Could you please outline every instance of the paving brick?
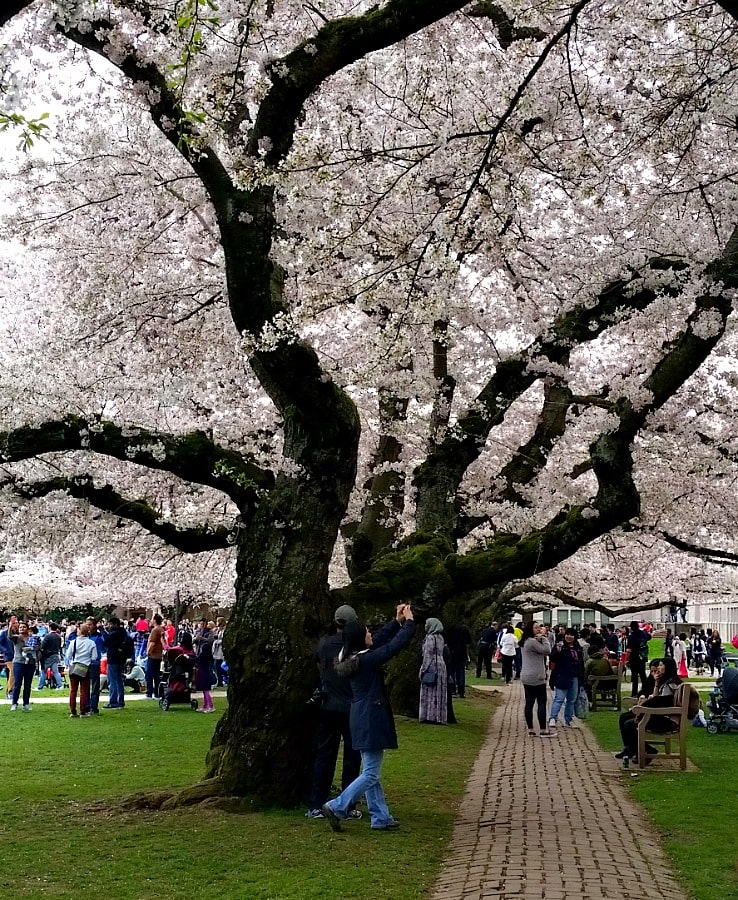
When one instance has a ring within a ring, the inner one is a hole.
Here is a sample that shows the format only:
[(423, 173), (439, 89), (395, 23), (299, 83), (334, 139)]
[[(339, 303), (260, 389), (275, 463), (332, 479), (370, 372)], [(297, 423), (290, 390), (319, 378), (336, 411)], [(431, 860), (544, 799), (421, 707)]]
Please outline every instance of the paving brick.
[[(671, 867), (641, 811), (625, 791), (623, 773), (609, 754), (600, 750), (586, 726), (575, 729), (559, 728), (558, 739), (529, 738), (522, 716), (523, 692), (519, 682), (514, 682), (492, 719), (485, 741), (470, 775), (444, 866), (429, 900), (620, 900), (631, 895), (647, 900), (687, 900), (687, 896), (671, 874)], [(603, 810), (610, 818), (603, 823)]]

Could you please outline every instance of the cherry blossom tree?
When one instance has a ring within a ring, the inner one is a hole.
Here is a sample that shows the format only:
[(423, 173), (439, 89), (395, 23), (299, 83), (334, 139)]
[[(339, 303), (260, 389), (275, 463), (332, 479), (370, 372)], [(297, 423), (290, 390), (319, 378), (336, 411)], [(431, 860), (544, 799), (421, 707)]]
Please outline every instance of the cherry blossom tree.
[[(229, 707), (216, 730), (208, 760), (209, 781), (187, 797), (222, 791), (288, 804), (299, 797), (309, 756), (303, 735), (305, 702), (315, 681), (309, 643), (340, 601), (369, 613), (406, 600), (471, 617), (494, 601), (537, 590), (612, 609), (625, 597), (631, 608), (655, 606), (669, 586), (661, 541), (696, 542), (706, 522), (714, 549), (731, 551), (735, 332), (731, 312), (737, 282), (735, 22), (720, 4), (582, 1), (570, 5), (407, 0), (380, 3), (200, 0), (156, 5), (140, 0), (65, 2), (17, 3), (4, 14), (9, 47), (29, 70), (28, 94), (54, 70), (50, 99), (65, 112), (45, 148), (18, 161), (4, 207), (18, 244), (8, 248), (3, 282), (8, 311), (2, 334), (2, 460), (13, 523), (67, 497), (106, 515), (137, 555), (154, 540), (184, 555), (235, 559), (235, 599), (224, 647), (230, 668)], [(648, 559), (652, 574), (589, 597), (599, 560)], [(330, 578), (340, 564), (340, 533), (348, 575)]]

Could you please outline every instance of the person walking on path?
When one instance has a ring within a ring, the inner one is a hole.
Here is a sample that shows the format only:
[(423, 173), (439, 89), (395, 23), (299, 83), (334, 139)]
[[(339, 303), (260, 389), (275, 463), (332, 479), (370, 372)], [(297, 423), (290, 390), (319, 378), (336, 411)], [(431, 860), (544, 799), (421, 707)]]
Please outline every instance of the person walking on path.
[(521, 681), (523, 685), (525, 696), (524, 716), (528, 732), (533, 737), (536, 733), (533, 727), (533, 708), (536, 703), (540, 736), (551, 736), (552, 732), (547, 729), (547, 681), (548, 675), (547, 658), (552, 652), (551, 646), (540, 625), (534, 622), (527, 622), (524, 626), (520, 642), (521, 656)]
[(492, 676), (491, 666), (493, 654), (496, 650), (497, 644), (497, 632), (496, 623), (484, 627), (480, 635), (477, 647), (476, 674), (477, 678), (481, 678), (482, 668), (484, 666), (487, 680), (491, 680)]
[(447, 668), (444, 657), (443, 625), (439, 619), (431, 617), (426, 620), (422, 660), (419, 673), (420, 689), (419, 722), (423, 723), (446, 724), (448, 715), (448, 703)]
[(565, 726), (574, 727), (574, 705), (578, 694), (579, 688), (583, 683), (584, 670), (582, 650), (576, 639), (576, 630), (572, 628), (566, 628), (564, 635), (564, 640), (557, 642), (551, 653), (551, 660), (554, 664), (555, 692), (549, 724), (549, 728), (555, 728), (560, 710), (563, 705)]
[(362, 773), (337, 798), (324, 804), (321, 811), (334, 831), (342, 831), (341, 820), (345, 819), (361, 795), (365, 795), (373, 830), (383, 831), (397, 828), (398, 824), (389, 811), (380, 780), (384, 751), (398, 747), (395, 725), (381, 666), (409, 644), (414, 632), (414, 619), (411, 605), (400, 604), (397, 608), (395, 618), (388, 623), (373, 637), (364, 624), (359, 621), (348, 623), (344, 630), (344, 642), (340, 660), (336, 665), (336, 672), (350, 678), (353, 697), (350, 714), (350, 722), (353, 745), (362, 753)]
[[(361, 755), (352, 745), (349, 717), (352, 699), (350, 680), (335, 673), (334, 666), (343, 646), (343, 631), (348, 623), (358, 621), (358, 617), (352, 606), (344, 605), (335, 610), (334, 617), (335, 633), (324, 635), (319, 641), (316, 653), (322, 699), (318, 713), (318, 722), (316, 736), (316, 751), (307, 819), (324, 818), (321, 808), (329, 798), (341, 742), (343, 739), (343, 752), (341, 789), (345, 790), (360, 774)], [(348, 818), (362, 818), (359, 810), (351, 809), (348, 814)]]
[(502, 675), (506, 684), (510, 684), (513, 678), (513, 670), (518, 644), (512, 624), (508, 624), (504, 629), (499, 639), (499, 646)]

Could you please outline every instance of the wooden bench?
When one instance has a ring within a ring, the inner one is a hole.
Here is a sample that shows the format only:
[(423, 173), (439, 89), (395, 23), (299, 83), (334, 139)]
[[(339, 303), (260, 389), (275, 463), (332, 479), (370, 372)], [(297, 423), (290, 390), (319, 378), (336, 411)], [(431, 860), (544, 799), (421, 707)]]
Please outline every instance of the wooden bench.
[[(667, 707), (634, 706), (632, 711), (636, 714), (642, 713), (638, 720), (638, 768), (644, 769), (648, 761), (657, 757), (661, 759), (679, 759), (681, 771), (686, 769), (686, 737), (688, 721), (689, 685), (681, 684), (674, 695), (674, 705)], [(648, 725), (652, 716), (665, 716), (670, 717), (677, 727), (675, 731), (666, 734), (649, 731)], [(646, 753), (646, 744), (656, 744), (663, 745), (663, 754)], [(672, 743), (679, 744), (672, 753)]]
[(592, 675), (587, 679), (591, 690), (591, 710), (595, 712), (602, 708), (621, 711), (622, 707), (621, 687), (624, 673), (624, 665), (620, 663), (616, 671), (609, 675)]

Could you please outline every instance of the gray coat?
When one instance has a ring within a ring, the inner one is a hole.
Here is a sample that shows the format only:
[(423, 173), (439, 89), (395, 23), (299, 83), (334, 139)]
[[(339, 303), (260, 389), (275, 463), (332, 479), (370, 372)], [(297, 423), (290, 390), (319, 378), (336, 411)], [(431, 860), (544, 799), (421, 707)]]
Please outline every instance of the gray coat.
[(521, 671), (521, 683), (531, 686), (546, 684), (549, 676), (546, 659), (551, 653), (551, 645), (546, 637), (541, 636), (540, 639), (535, 637), (526, 639), (521, 649), (522, 660)]

